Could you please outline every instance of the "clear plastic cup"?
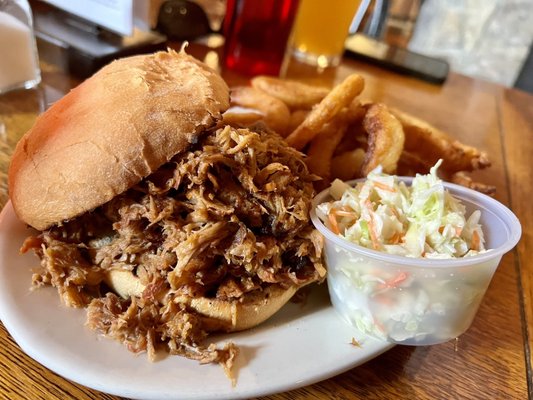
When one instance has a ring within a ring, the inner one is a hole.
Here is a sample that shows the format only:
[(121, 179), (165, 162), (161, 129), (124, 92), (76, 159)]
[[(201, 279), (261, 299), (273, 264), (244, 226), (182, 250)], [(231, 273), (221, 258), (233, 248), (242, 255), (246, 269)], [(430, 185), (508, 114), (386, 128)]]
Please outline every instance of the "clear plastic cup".
[[(480, 223), (485, 234), (487, 252), (469, 257), (441, 260), (403, 257), (375, 251), (349, 242), (331, 232), (315, 214), (317, 204), (332, 200), (327, 189), (314, 198), (311, 218), (315, 226), (325, 236), (325, 259), (328, 269), (328, 286), (333, 306), (345, 320), (364, 333), (376, 338), (399, 344), (410, 345), (430, 345), (444, 342), (459, 336), (469, 328), (502, 256), (516, 245), (521, 235), (521, 226), (515, 215), (506, 207), (497, 201), (483, 194), (454, 184), (444, 183), (448, 191), (466, 206), (467, 216), (477, 209), (481, 211)], [(409, 186), (413, 178), (400, 177)]]

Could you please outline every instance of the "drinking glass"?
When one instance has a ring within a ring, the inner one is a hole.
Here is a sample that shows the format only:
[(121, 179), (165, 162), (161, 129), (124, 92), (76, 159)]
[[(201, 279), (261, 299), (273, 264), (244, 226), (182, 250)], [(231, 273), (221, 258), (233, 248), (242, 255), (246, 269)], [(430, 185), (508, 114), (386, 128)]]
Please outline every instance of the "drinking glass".
[(303, 0), (300, 5), (294, 25), (291, 37), (290, 52), (298, 60), (324, 68), (338, 65), (344, 51), (344, 43), (349, 31), (350, 25), (362, 0), (330, 0), (326, 1), (316, 0)]
[(16, 89), (23, 88), (31, 88), (39, 84), (41, 79), (37, 51), (33, 29), (32, 14), (27, 0), (0, 0), (0, 94)]
[(227, 0), (227, 6), (226, 17), (224, 22), (225, 48), (224, 64), (228, 68), (247, 75), (257, 75), (261, 74), (278, 75), (280, 71), (288, 41), (298, 6), (300, 0)]

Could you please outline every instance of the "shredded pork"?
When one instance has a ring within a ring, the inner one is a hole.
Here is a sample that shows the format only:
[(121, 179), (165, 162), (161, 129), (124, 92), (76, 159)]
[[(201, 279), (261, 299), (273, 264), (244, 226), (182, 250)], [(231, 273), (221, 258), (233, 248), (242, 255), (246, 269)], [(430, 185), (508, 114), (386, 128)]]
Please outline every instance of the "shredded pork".
[[(51, 285), (56, 287), (64, 303), (72, 307), (88, 307), (88, 327), (124, 343), (134, 352), (147, 351), (152, 359), (157, 348), (164, 347), (171, 353), (197, 360), (202, 363), (219, 362), (229, 371), (237, 352), (236, 346), (229, 342), (224, 348), (204, 344), (213, 322), (191, 310), (175, 299), (181, 296), (198, 296), (237, 301), (248, 293), (261, 290), (274, 283), (285, 287), (324, 280), (325, 270), (321, 262), (321, 237), (310, 225), (308, 214), (313, 194), (313, 176), (309, 174), (300, 153), (289, 147), (275, 134), (260, 130), (237, 129), (226, 126), (209, 133), (189, 151), (176, 157), (136, 186), (93, 211), (27, 239), (22, 251), (34, 250), (41, 259), (41, 268), (33, 276), (33, 285)], [(105, 283), (106, 272), (115, 269), (131, 270), (145, 286), (142, 296), (123, 299), (108, 289)]]

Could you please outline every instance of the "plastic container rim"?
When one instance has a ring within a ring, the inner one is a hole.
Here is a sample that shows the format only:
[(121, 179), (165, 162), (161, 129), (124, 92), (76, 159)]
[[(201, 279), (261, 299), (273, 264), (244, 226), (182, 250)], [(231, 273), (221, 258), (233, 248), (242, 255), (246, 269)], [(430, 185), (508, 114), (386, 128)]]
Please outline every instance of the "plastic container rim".
[[(504, 213), (511, 223), (509, 224), (517, 229), (511, 229), (506, 225), (508, 232), (508, 240), (502, 245), (477, 255), (459, 258), (445, 259), (413, 258), (376, 251), (350, 242), (334, 234), (318, 217), (315, 210), (318, 204), (323, 203), (329, 196), (329, 187), (316, 195), (312, 202), (312, 208), (310, 213), (311, 219), (314, 225), (326, 239), (348, 251), (390, 263), (399, 264), (408, 264), (414, 267), (447, 268), (458, 268), (470, 265), (483, 263), (502, 256), (516, 246), (521, 236), (521, 226), (519, 220), (511, 210), (498, 201), (480, 192), (455, 184), (443, 181), (444, 186), (455, 197), (459, 198), (462, 202), (467, 201), (471, 203), (486, 202), (489, 207), (484, 207), (502, 219), (500, 215)], [(405, 182), (408, 186), (412, 184), (414, 177), (397, 176), (398, 180)], [(345, 182), (351, 186), (359, 182), (363, 182), (367, 179), (363, 178)]]

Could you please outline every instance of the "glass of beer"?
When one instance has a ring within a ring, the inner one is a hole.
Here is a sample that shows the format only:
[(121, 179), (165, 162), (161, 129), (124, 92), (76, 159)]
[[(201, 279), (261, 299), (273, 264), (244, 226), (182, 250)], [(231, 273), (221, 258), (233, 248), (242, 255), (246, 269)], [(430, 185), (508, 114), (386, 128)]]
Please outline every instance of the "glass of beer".
[(326, 2), (319, 0), (302, 0), (300, 4), (292, 32), (290, 51), (296, 59), (322, 68), (339, 65), (344, 50), (344, 45), (352, 21), (362, 0), (330, 0)]

